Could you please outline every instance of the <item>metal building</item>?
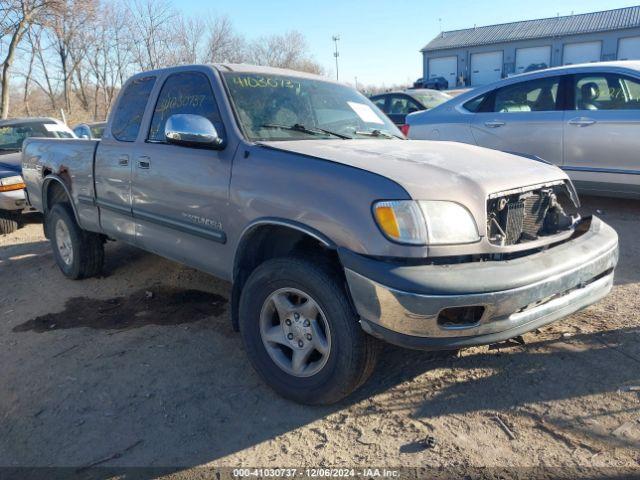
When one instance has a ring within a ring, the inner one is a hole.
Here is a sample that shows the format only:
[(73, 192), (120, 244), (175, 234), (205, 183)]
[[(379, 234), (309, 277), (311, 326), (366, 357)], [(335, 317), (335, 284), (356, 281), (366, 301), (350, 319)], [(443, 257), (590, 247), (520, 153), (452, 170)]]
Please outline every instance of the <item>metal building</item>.
[(591, 13), (523, 21), (443, 32), (422, 48), (424, 78), (444, 77), (449, 83), (449, 87), (468, 85), (476, 86), (486, 84), (507, 76), (543, 67), (611, 60), (640, 59), (640, 6)]

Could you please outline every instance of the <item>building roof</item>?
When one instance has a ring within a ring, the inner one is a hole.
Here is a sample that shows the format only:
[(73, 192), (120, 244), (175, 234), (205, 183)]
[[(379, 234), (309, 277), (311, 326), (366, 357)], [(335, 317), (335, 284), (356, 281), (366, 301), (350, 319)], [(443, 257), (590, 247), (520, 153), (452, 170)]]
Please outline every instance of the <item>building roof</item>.
[(623, 8), (590, 13), (523, 21), (443, 32), (426, 45), (421, 51), (430, 51), (516, 41), (521, 40), (562, 36), (586, 33), (608, 31), (636, 27), (640, 27), (640, 6)]

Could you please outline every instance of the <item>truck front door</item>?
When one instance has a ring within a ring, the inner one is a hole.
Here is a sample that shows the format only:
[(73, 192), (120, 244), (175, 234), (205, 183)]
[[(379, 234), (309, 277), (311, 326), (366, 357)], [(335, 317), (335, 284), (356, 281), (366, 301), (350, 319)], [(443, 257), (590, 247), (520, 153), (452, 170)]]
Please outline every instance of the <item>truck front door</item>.
[(195, 114), (209, 119), (223, 139), (225, 133), (206, 67), (201, 70), (178, 71), (166, 77), (158, 96), (145, 140), (138, 143), (133, 161), (132, 185), (133, 201), (133, 213), (136, 223), (136, 243), (143, 248), (216, 275), (224, 277), (226, 233), (226, 219), (223, 214), (226, 210), (233, 153), (231, 148), (217, 150), (173, 145), (166, 142), (164, 133), (167, 119), (174, 114)]
[(127, 83), (120, 97), (112, 119), (110, 128), (101, 141), (97, 149), (95, 163), (95, 175), (96, 203), (100, 211), (100, 224), (103, 231), (114, 238), (132, 243), (135, 241), (135, 228), (132, 213), (131, 179), (132, 165), (131, 159), (135, 142), (138, 136), (146, 107), (155, 82), (155, 76), (133, 78)]

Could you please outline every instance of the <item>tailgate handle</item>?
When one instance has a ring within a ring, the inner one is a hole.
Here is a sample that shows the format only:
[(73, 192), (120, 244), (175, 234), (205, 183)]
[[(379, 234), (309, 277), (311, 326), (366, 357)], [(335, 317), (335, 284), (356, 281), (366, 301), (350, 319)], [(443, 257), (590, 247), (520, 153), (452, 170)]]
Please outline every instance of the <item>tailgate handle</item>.
[(568, 123), (572, 125), (580, 127), (584, 127), (592, 125), (596, 123), (596, 121), (592, 119), (584, 117), (578, 117), (580, 118), (575, 118), (570, 120)]
[(138, 168), (143, 169), (149, 169), (150, 167), (150, 157), (146, 156), (139, 156), (137, 164), (138, 164)]
[(485, 126), (491, 128), (497, 128), (505, 125), (505, 122), (499, 121), (488, 121), (484, 123)]
[(127, 155), (121, 155), (118, 160), (119, 167), (120, 166), (128, 166), (129, 162), (129, 156)]

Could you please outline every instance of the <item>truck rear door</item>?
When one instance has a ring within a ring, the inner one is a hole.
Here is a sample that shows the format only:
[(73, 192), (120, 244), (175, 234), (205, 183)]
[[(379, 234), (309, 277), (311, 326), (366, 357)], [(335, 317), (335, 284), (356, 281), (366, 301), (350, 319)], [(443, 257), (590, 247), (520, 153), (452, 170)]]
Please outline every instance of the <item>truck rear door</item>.
[(96, 203), (100, 211), (100, 222), (102, 230), (114, 238), (132, 243), (135, 241), (135, 227), (132, 214), (131, 179), (132, 163), (131, 159), (146, 107), (155, 82), (155, 76), (135, 77), (126, 84), (120, 96), (108, 130), (97, 148), (95, 164)]
[(161, 79), (162, 83), (144, 139), (138, 142), (133, 163), (132, 183), (133, 205), (133, 214), (136, 221), (136, 243), (143, 248), (214, 274), (225, 275), (220, 266), (227, 264), (224, 260), (226, 237), (225, 227), (230, 175), (234, 149), (229, 146), (221, 150), (181, 146), (167, 143), (165, 137), (165, 125), (170, 116), (177, 114), (190, 114), (205, 117), (213, 123), (220, 137), (225, 138), (225, 131), (212, 87), (210, 70), (207, 66), (173, 71)]

